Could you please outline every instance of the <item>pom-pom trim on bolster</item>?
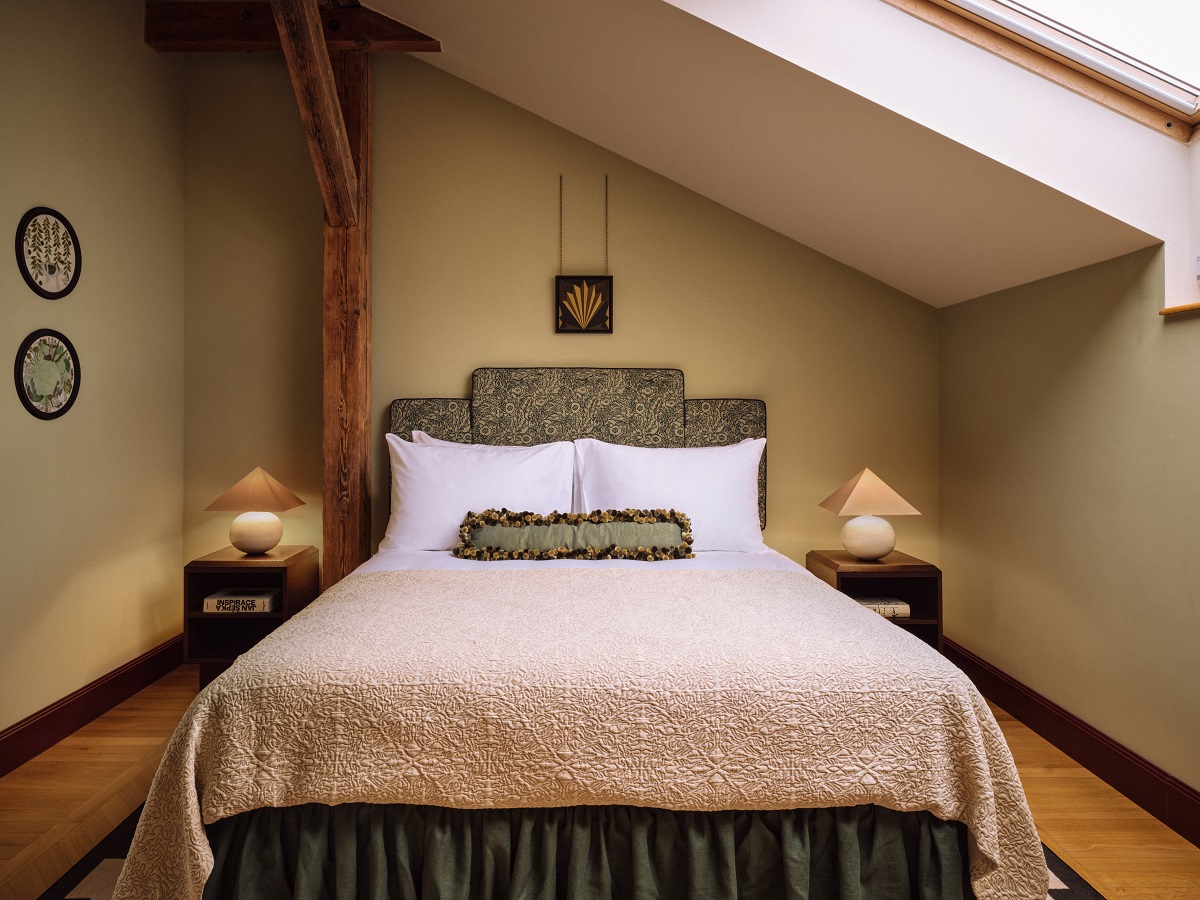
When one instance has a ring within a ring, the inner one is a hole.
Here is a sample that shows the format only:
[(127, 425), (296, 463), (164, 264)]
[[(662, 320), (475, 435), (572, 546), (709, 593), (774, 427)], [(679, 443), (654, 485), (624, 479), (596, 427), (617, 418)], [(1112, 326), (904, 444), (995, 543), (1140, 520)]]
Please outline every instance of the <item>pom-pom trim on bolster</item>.
[[(579, 559), (588, 560), (607, 560), (611, 559), (653, 561), (694, 558), (691, 548), (693, 541), (690, 520), (686, 514), (673, 510), (597, 510), (587, 513), (560, 513), (540, 514), (529, 512), (516, 512), (501, 508), (468, 513), (460, 527), (460, 542), (452, 551), (454, 557), (481, 561)], [(603, 547), (569, 548), (565, 546), (548, 550), (505, 550), (487, 546), (477, 547), (473, 540), (474, 531), (485, 526), (517, 527), (562, 524), (574, 526), (586, 523), (601, 524), (612, 522), (623, 522), (643, 524), (674, 524), (680, 527), (682, 543), (676, 546), (627, 548), (614, 545)]]

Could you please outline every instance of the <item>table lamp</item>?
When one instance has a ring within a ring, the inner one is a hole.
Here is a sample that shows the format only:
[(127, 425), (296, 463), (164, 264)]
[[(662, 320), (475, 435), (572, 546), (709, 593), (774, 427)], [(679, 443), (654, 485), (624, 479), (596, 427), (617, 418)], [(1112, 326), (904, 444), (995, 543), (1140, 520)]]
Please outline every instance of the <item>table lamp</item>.
[(240, 512), (230, 526), (229, 539), (233, 546), (249, 555), (262, 555), (278, 545), (283, 536), (283, 524), (276, 514), (304, 505), (303, 501), (261, 467), (257, 467), (207, 507), (205, 511), (227, 511)]
[(818, 505), (840, 516), (855, 516), (844, 525), (841, 536), (843, 545), (847, 551), (862, 560), (876, 560), (890, 553), (895, 548), (895, 531), (891, 524), (880, 516), (887, 515), (920, 515), (919, 511), (906, 501), (868, 468), (865, 468)]

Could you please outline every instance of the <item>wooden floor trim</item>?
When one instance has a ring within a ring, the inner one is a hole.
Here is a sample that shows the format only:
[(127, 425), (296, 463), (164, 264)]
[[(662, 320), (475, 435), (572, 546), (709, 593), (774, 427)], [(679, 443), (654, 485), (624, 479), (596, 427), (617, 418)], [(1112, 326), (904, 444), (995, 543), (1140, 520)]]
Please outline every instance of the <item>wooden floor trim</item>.
[(1200, 847), (1200, 792), (1170, 774), (1076, 716), (953, 641), (945, 639), (945, 655), (972, 679), (983, 695), (1192, 843)]
[(178, 635), (58, 701), (0, 732), (0, 776), (5, 775), (181, 665), (183, 661), (182, 635)]

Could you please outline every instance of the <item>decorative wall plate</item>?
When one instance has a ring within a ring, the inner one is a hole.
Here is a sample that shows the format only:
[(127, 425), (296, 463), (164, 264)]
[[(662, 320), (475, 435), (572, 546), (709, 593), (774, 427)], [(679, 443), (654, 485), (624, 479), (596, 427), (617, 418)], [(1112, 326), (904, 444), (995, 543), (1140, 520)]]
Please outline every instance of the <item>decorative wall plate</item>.
[(34, 416), (43, 419), (52, 419), (64, 415), (74, 403), (78, 393), (80, 381), (80, 369), (77, 354), (71, 342), (61, 333), (48, 329), (42, 329), (29, 334), (22, 343), (16, 357), (14, 373), (17, 393), (23, 405)]
[(67, 296), (78, 282), (82, 261), (80, 244), (75, 231), (67, 219), (55, 210), (43, 207), (34, 207), (22, 216), (16, 232), (15, 247), (18, 266), (25, 281), (32, 290), (43, 298), (55, 299)]

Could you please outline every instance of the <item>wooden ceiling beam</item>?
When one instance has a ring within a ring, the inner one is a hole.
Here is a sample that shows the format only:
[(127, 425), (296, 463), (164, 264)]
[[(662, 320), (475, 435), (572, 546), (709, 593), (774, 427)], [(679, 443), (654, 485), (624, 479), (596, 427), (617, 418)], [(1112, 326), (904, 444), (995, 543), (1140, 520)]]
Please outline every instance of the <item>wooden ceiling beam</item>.
[(323, 39), (320, 15), (315, 0), (271, 0), (270, 5), (299, 106), (305, 133), (325, 207), (326, 221), (333, 226), (354, 225), (358, 215), (358, 179), (327, 48)]
[[(191, 0), (151, 2), (145, 4), (144, 42), (156, 50), (182, 52), (280, 52), (282, 48), (269, 3), (264, 0)], [(441, 48), (439, 40), (372, 10), (357, 6), (334, 6), (319, 9), (320, 32), (329, 51), (403, 52), (438, 52)], [(345, 4), (351, 0), (325, 0)]]

